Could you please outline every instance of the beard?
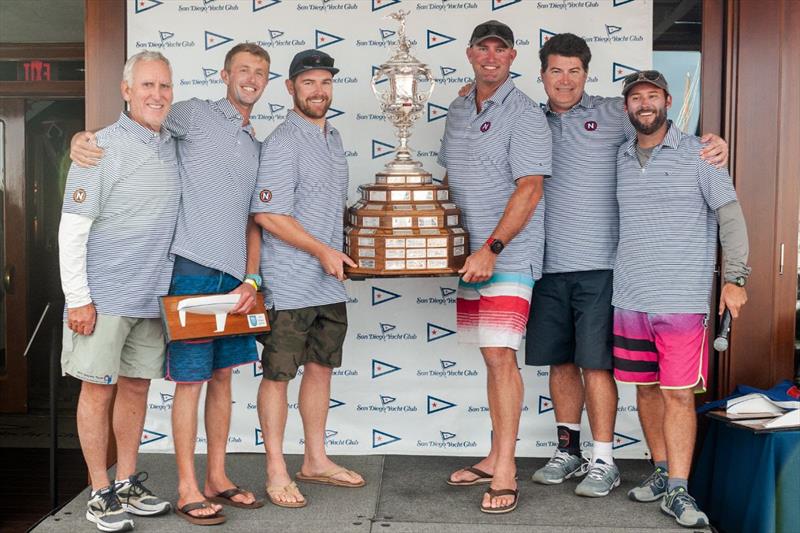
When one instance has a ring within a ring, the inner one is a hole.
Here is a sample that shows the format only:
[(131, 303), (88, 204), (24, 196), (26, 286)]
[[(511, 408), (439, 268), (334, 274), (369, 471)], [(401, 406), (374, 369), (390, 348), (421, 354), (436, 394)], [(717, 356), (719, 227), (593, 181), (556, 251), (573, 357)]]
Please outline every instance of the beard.
[(310, 99), (303, 100), (299, 99), (295, 93), (293, 99), (295, 108), (300, 110), (302, 114), (312, 119), (320, 119), (326, 116), (331, 104), (330, 98), (324, 102), (322, 109), (307, 102)]
[(632, 112), (627, 113), (632, 124), (638, 132), (647, 135), (654, 133), (667, 121), (667, 114), (665, 108), (661, 108), (655, 111), (657, 112), (651, 124), (645, 124), (641, 122), (636, 114)]

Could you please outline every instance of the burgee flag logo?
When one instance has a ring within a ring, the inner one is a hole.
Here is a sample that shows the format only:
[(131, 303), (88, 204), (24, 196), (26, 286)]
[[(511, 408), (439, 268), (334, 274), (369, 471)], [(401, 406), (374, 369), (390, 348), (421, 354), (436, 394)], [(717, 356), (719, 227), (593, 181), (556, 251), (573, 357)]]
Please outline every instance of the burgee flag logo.
[(387, 445), (401, 440), (401, 438), (392, 434), (375, 429), (373, 429), (372, 436), (372, 447), (375, 448)]
[(156, 431), (149, 430), (145, 428), (142, 433), (140, 444), (141, 445), (151, 444), (152, 443), (163, 439), (167, 437), (167, 435)]
[(372, 379), (379, 377), (401, 370), (401, 367), (396, 366), (373, 358), (372, 363)]

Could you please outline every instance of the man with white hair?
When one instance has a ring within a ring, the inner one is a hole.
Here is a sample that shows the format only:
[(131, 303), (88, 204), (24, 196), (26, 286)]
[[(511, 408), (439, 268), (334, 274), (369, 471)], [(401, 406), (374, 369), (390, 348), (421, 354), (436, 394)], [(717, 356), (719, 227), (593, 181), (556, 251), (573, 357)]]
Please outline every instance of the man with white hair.
[[(114, 123), (97, 133), (97, 143), (107, 154), (94, 168), (71, 166), (66, 185), (59, 234), (60, 271), (66, 307), (61, 364), (63, 372), (83, 381), (77, 409), (78, 432), (92, 487), (85, 517), (103, 531), (127, 531), (135, 525), (128, 513), (146, 517), (170, 511), (170, 503), (155, 496), (142, 484), (148, 474), (135, 472), (150, 380), (164, 377), (165, 345), (157, 297), (168, 292), (173, 264), (168, 253), (176, 223), (180, 198), (180, 183), (174, 139), (161, 127), (173, 103), (172, 75), (168, 60), (158, 52), (143, 51), (131, 57), (124, 66), (121, 93), (130, 108)], [(106, 467), (110, 413), (115, 390), (113, 431), (117, 452), (116, 482), (109, 479)]]

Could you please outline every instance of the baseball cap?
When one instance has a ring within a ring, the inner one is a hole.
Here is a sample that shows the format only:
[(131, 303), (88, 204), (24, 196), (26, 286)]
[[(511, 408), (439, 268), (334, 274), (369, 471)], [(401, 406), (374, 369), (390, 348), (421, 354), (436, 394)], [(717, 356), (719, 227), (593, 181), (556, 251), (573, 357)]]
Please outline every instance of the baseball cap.
[(472, 46), (477, 44), (488, 38), (496, 38), (501, 40), (507, 47), (514, 48), (514, 36), (510, 27), (503, 23), (496, 20), (489, 20), (475, 27), (468, 45)]
[(622, 92), (623, 96), (627, 96), (628, 92), (636, 85), (642, 83), (648, 83), (664, 90), (669, 95), (668, 84), (662, 73), (655, 70), (644, 70), (629, 75), (624, 78)]
[(332, 75), (336, 75), (340, 70), (334, 67), (334, 59), (329, 55), (316, 49), (311, 49), (302, 51), (296, 54), (291, 62), (289, 72), (289, 79), (293, 78), (299, 74), (306, 71), (318, 69), (329, 71)]

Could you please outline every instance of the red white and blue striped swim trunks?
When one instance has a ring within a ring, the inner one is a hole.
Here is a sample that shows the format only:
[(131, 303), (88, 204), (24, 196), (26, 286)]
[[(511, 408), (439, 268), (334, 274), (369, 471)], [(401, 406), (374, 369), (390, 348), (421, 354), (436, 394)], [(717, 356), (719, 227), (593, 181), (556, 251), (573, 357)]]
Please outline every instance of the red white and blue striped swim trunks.
[(614, 335), (613, 354), (615, 379), (620, 382), (643, 385), (658, 385), (665, 389), (693, 389), (698, 393), (704, 392), (708, 369), (707, 324), (706, 314), (682, 313), (654, 314), (614, 308)]
[(515, 350), (519, 348), (527, 324), (534, 283), (533, 279), (529, 274), (515, 273), (495, 273), (488, 281), (474, 283), (468, 283), (460, 280), (457, 295), (457, 327), (459, 343), (477, 345), (481, 347), (506, 347)]

